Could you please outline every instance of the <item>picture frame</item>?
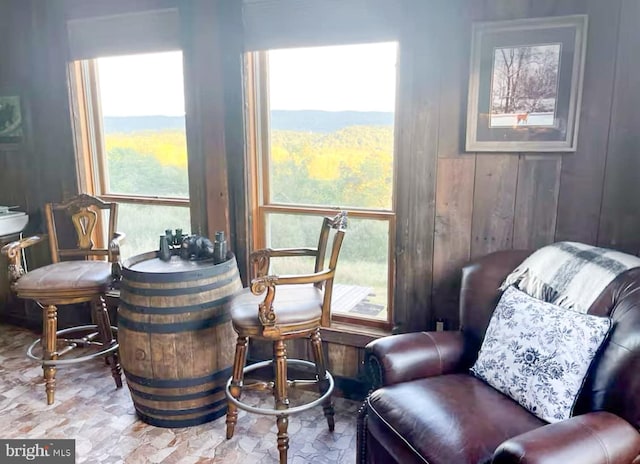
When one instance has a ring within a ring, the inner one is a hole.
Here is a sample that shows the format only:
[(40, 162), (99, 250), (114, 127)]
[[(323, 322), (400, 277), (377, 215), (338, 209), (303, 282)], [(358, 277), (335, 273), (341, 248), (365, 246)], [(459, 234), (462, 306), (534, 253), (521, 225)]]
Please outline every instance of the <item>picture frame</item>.
[(24, 113), (20, 96), (16, 94), (9, 95), (0, 95), (0, 149), (12, 149), (24, 140)]
[(473, 23), (466, 134), (466, 150), (472, 152), (571, 152), (576, 150), (583, 81), (588, 18), (584, 15), (538, 18), (495, 22)]

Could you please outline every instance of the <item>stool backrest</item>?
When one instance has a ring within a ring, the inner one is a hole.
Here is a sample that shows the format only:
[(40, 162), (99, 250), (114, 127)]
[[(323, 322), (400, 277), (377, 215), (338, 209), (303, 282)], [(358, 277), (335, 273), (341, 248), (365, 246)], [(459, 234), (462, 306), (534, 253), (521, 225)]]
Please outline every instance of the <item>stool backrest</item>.
[[(96, 247), (96, 242), (100, 243), (99, 238), (104, 236), (103, 224), (109, 224), (106, 236), (108, 241), (112, 238), (116, 230), (117, 220), (117, 204), (105, 202), (95, 197), (86, 194), (82, 194), (62, 203), (49, 203), (45, 205), (45, 213), (49, 238), (50, 249), (52, 262), (56, 263), (66, 259), (79, 259), (91, 257), (107, 257), (109, 253), (108, 247)], [(75, 245), (69, 241), (69, 235), (75, 236)]]
[(317, 253), (315, 265), (315, 272), (319, 272), (325, 269), (325, 262), (331, 230), (335, 230), (329, 254), (329, 262), (327, 267), (330, 272), (330, 277), (326, 280), (315, 284), (316, 287), (321, 288), (324, 286), (324, 295), (321, 325), (325, 327), (330, 326), (331, 306), (331, 302), (335, 273), (338, 259), (347, 226), (347, 213), (342, 211), (333, 217), (325, 217), (322, 225), (317, 249)]

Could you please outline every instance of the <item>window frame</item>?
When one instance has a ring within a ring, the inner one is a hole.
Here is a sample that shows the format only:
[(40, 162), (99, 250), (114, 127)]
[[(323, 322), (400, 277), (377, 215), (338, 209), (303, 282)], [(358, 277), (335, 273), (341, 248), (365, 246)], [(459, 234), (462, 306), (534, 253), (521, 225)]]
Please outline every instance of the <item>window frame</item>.
[(73, 111), (72, 118), (78, 178), (78, 191), (96, 196), (105, 201), (123, 203), (168, 206), (190, 207), (191, 203), (189, 198), (127, 194), (117, 194), (108, 192), (108, 170), (106, 164), (106, 153), (99, 92), (99, 79), (97, 67), (97, 59), (76, 60), (69, 63), (68, 71), (70, 88), (70, 101)]
[(345, 324), (387, 331), (392, 330), (394, 323), (394, 296), (396, 263), (395, 254), (396, 226), (396, 182), (397, 160), (395, 142), (396, 135), (394, 127), (394, 150), (392, 168), (392, 176), (391, 209), (381, 209), (354, 207), (329, 207), (325, 205), (313, 205), (270, 202), (269, 180), (270, 144), (269, 78), (268, 73), (268, 50), (246, 52), (244, 59), (245, 85), (245, 113), (247, 148), (248, 180), (248, 192), (251, 215), (250, 240), (251, 251), (266, 247), (267, 228), (267, 216), (272, 213), (322, 216), (335, 214), (338, 209), (346, 211), (351, 218), (386, 221), (388, 225), (387, 320), (331, 313), (332, 323)]

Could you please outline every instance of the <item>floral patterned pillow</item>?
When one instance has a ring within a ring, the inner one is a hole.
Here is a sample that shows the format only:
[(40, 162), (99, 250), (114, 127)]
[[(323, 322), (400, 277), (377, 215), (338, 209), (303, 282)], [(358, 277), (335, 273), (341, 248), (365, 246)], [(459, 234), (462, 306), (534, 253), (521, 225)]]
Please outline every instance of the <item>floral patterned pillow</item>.
[(473, 374), (516, 401), (540, 418), (549, 422), (558, 422), (569, 418), (591, 364), (611, 329), (611, 319), (571, 311), (534, 298), (513, 287), (509, 287), (505, 291), (493, 314), (476, 362), (471, 369)]

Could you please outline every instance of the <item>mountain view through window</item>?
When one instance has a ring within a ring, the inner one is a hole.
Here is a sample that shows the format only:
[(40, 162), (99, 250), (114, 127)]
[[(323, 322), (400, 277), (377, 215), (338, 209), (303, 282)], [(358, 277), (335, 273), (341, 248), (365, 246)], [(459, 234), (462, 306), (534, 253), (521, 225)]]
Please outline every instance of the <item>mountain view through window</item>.
[(189, 195), (182, 59), (181, 51), (102, 58), (96, 60), (98, 96), (102, 118), (101, 124), (104, 146), (102, 180), (102, 194), (130, 197), (139, 201), (119, 201), (118, 229), (128, 235), (122, 252), (125, 257), (157, 249), (159, 236), (167, 229), (181, 228), (187, 234), (190, 230), (189, 206), (171, 205), (169, 200), (162, 204), (140, 201), (140, 198), (167, 199), (188, 199)]
[[(297, 49), (270, 50), (267, 55), (268, 92), (269, 124), (269, 157), (262, 181), (267, 185), (263, 207), (266, 245), (274, 247), (315, 246), (322, 216), (312, 214), (313, 208), (350, 210), (349, 226), (340, 256), (334, 291), (333, 313), (350, 317), (387, 320), (390, 266), (389, 255), (393, 213), (393, 141), (396, 77), (396, 43), (377, 43)], [(279, 265), (274, 263), (275, 273), (299, 273), (308, 271), (310, 263), (301, 258), (292, 258)], [(277, 211), (280, 205), (287, 207), (287, 213)]]

